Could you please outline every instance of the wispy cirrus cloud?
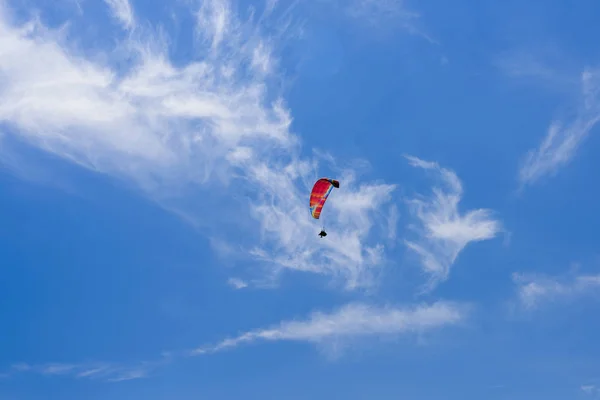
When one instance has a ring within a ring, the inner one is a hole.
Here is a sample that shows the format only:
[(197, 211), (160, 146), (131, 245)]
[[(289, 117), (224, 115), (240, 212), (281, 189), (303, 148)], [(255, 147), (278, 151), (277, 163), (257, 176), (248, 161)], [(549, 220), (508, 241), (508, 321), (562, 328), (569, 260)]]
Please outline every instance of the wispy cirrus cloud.
[(12, 365), (9, 370), (5, 372), (6, 378), (17, 374), (36, 374), (46, 376), (58, 376), (69, 377), (77, 379), (89, 379), (106, 381), (111, 382), (119, 382), (137, 379), (145, 378), (156, 369), (168, 362), (166, 357), (159, 361), (140, 363), (133, 365), (124, 365), (112, 363), (93, 362), (87, 363), (54, 363), (36, 364), (20, 363)]
[(581, 387), (580, 385), (580, 390), (587, 395), (597, 397), (595, 396), (600, 396), (600, 388), (595, 385), (582, 385)]
[(581, 74), (581, 93), (575, 114), (571, 120), (553, 121), (548, 128), (548, 133), (537, 148), (529, 151), (521, 164), (518, 174), (518, 180), (521, 185), (534, 184), (544, 177), (553, 175), (562, 167), (568, 164), (576, 153), (577, 149), (600, 120), (600, 70), (588, 68)]
[(246, 282), (238, 278), (232, 278), (228, 279), (228, 284), (234, 288), (237, 289), (242, 289), (247, 287), (248, 285)]
[(362, 23), (374, 28), (380, 29), (385, 28), (399, 28), (413, 35), (419, 36), (434, 44), (438, 43), (422, 28), (421, 15), (417, 11), (408, 5), (406, 0), (353, 0), (351, 1), (340, 2), (340, 6), (344, 6), (347, 15), (356, 20), (362, 21)]
[[(391, 228), (385, 219), (377, 218), (379, 208), (389, 203), (395, 186), (379, 182), (360, 182), (354, 170), (339, 170), (342, 187), (333, 194), (324, 213), (324, 220), (331, 232), (326, 241), (317, 241), (318, 222), (311, 219), (306, 203), (312, 182), (320, 176), (318, 159), (301, 157), (300, 138), (290, 130), (291, 112), (280, 93), (281, 74), (278, 70), (277, 46), (279, 38), (265, 35), (263, 27), (279, 22), (268, 18), (278, 4), (272, 2), (261, 17), (241, 20), (229, 0), (206, 0), (191, 11), (196, 19), (194, 40), (197, 50), (189, 60), (175, 63), (169, 57), (169, 41), (164, 31), (139, 22), (132, 5), (124, 0), (110, 0), (106, 11), (130, 31), (116, 33), (118, 51), (89, 47), (83, 53), (69, 38), (66, 27), (57, 32), (36, 20), (17, 25), (6, 6), (0, 9), (0, 121), (11, 137), (86, 168), (134, 183), (156, 201), (190, 221), (197, 221), (219, 233), (247, 233), (253, 240), (236, 247), (239, 253), (256, 260), (262, 269), (252, 271), (276, 278), (281, 271), (291, 269), (339, 277), (348, 289), (370, 284), (372, 271), (378, 268), (386, 253), (384, 244)], [(0, 160), (11, 164), (11, 146), (3, 146)], [(284, 30), (291, 25), (286, 21), (278, 32)], [(219, 206), (220, 213), (206, 211)], [(215, 236), (215, 242), (223, 242), (223, 238)]]
[(547, 64), (541, 61), (530, 52), (515, 52), (513, 53), (505, 53), (497, 57), (494, 61), (497, 67), (498, 67), (509, 76), (512, 77), (535, 78), (543, 80), (555, 80), (557, 73), (554, 69), (550, 68)]
[(579, 85), (579, 79), (573, 76), (573, 72), (576, 67), (570, 61), (572, 58), (565, 55), (564, 52), (551, 45), (543, 45), (537, 44), (534, 46), (525, 46), (508, 50), (500, 53), (491, 62), (502, 72), (509, 77), (515, 79), (521, 79), (527, 82), (535, 83), (553, 91), (561, 91), (570, 94), (574, 91), (578, 91)]
[(526, 310), (533, 310), (539, 308), (542, 304), (568, 300), (581, 296), (589, 294), (600, 288), (600, 274), (584, 275), (580, 275), (570, 274), (566, 276), (549, 276), (541, 274), (531, 274), (513, 273), (513, 281), (516, 285), (517, 295), (519, 302)]
[(304, 320), (285, 321), (272, 327), (250, 331), (235, 337), (226, 339), (214, 345), (203, 346), (191, 352), (192, 356), (218, 352), (245, 344), (262, 341), (280, 341), (307, 342), (317, 344), (324, 344), (358, 339), (370, 336), (395, 336), (405, 334), (417, 334), (458, 324), (464, 322), (468, 315), (469, 306), (463, 304), (440, 301), (432, 304), (425, 304), (409, 307), (377, 307), (359, 303), (348, 304), (330, 313), (317, 312), (312, 314), (308, 319)]
[(128, 0), (104, 0), (111, 10), (115, 19), (119, 21), (125, 29), (130, 29), (134, 27), (135, 23), (133, 11), (131, 5)]
[(420, 256), (423, 271), (430, 277), (425, 290), (431, 290), (438, 284), (448, 278), (452, 266), (460, 253), (469, 243), (492, 239), (501, 231), (501, 223), (493, 217), (492, 211), (487, 209), (477, 209), (464, 212), (460, 212), (459, 205), (463, 195), (462, 185), (456, 174), (451, 170), (441, 167), (437, 163), (426, 161), (410, 156), (405, 156), (412, 166), (434, 172), (442, 185), (433, 187), (431, 197), (422, 196), (408, 200), (411, 212), (417, 223), (414, 228), (419, 237), (415, 240), (405, 240), (406, 246)]
[(369, 23), (376, 23), (383, 18), (398, 18), (400, 22), (404, 21), (408, 22), (413, 20), (419, 18), (419, 13), (413, 11), (408, 8), (405, 0), (354, 0), (346, 3), (348, 13), (353, 17), (366, 19)]

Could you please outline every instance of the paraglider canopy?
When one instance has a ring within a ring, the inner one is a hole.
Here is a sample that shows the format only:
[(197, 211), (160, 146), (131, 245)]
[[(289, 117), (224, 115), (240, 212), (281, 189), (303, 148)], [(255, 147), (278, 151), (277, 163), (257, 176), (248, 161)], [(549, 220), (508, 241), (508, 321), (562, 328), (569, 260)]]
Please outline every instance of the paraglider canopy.
[[(326, 178), (321, 178), (315, 182), (311, 192), (310, 199), (310, 208), (311, 214), (314, 219), (319, 219), (324, 205), (327, 199), (333, 188), (339, 188), (339, 181), (334, 179)], [(322, 238), (328, 235), (323, 228), (319, 234), (319, 235)]]
[(339, 189), (339, 181), (332, 179), (326, 178), (322, 178), (316, 181), (311, 192), (310, 199), (310, 206), (311, 214), (315, 219), (319, 219), (323, 207), (329, 195), (334, 187)]

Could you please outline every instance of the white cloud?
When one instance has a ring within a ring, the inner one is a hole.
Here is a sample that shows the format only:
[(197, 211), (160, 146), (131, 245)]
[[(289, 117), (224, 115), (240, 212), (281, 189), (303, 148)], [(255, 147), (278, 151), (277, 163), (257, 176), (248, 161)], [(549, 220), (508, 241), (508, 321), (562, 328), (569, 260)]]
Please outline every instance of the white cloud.
[(517, 293), (519, 301), (523, 307), (529, 310), (535, 309), (545, 302), (552, 302), (560, 299), (565, 300), (590, 293), (596, 290), (600, 289), (600, 274), (594, 275), (572, 275), (565, 277), (555, 277), (538, 274), (529, 275), (525, 274), (515, 273), (512, 278), (517, 287)]
[(106, 3), (110, 8), (114, 16), (122, 25), (126, 29), (132, 29), (135, 24), (135, 19), (132, 8), (128, 0), (105, 0)]
[(411, 211), (418, 223), (415, 228), (419, 236), (419, 240), (407, 240), (406, 245), (420, 256), (423, 270), (430, 278), (426, 289), (430, 290), (442, 281), (448, 278), (451, 267), (462, 250), (470, 243), (494, 238), (501, 229), (501, 223), (492, 217), (492, 212), (487, 209), (476, 209), (461, 213), (458, 208), (463, 192), (461, 182), (453, 171), (440, 167), (437, 163), (425, 161), (411, 156), (406, 157), (412, 166), (432, 171), (438, 175), (444, 187), (434, 187), (432, 197), (420, 197), (409, 200)]
[(237, 289), (242, 289), (247, 287), (248, 285), (246, 282), (238, 278), (231, 278), (228, 280), (228, 284), (234, 288)]
[(586, 69), (581, 76), (581, 94), (577, 112), (572, 121), (555, 121), (551, 123), (546, 136), (537, 149), (529, 151), (520, 168), (518, 176), (519, 182), (523, 185), (535, 183), (543, 177), (555, 174), (559, 168), (565, 166), (574, 156), (581, 143), (600, 120), (600, 70)]
[(438, 302), (433, 304), (402, 308), (386, 307), (380, 308), (358, 303), (347, 305), (329, 314), (320, 312), (314, 313), (307, 319), (302, 321), (285, 321), (270, 328), (256, 330), (244, 333), (236, 337), (223, 340), (215, 345), (201, 347), (193, 351), (191, 355), (197, 355), (216, 352), (246, 344), (258, 341), (285, 341), (306, 342), (321, 344), (356, 339), (366, 336), (393, 336), (412, 333), (422, 333), (447, 326), (459, 324), (465, 320), (468, 312), (468, 306), (444, 302)]
[[(290, 120), (279, 99), (272, 104), (267, 98), (262, 72), (256, 73), (248, 63), (253, 54), (253, 43), (235, 35), (235, 44), (241, 49), (233, 54), (225, 46), (216, 48), (214, 54), (201, 61), (190, 61), (186, 66), (176, 67), (168, 59), (166, 45), (152, 32), (124, 38), (122, 46), (136, 62), (125, 72), (80, 54), (57, 32), (51, 31), (36, 21), (21, 27), (10, 24), (5, 9), (0, 24), (0, 50), (2, 57), (0, 68), (3, 74), (0, 104), (0, 120), (9, 124), (33, 144), (102, 172), (122, 173), (138, 179), (155, 175), (163, 179), (202, 179), (213, 167), (208, 160), (223, 157), (245, 140), (252, 139), (284, 146), (292, 139), (287, 130)], [(198, 167), (203, 167), (196, 177), (188, 175)], [(247, 74), (247, 79), (236, 78), (236, 74)], [(194, 162), (201, 157), (200, 164)]]
[[(291, 113), (279, 93), (275, 38), (264, 36), (261, 25), (254, 20), (241, 21), (228, 0), (205, 1), (196, 11), (195, 56), (186, 63), (170, 61), (167, 34), (136, 22), (130, 3), (113, 1), (111, 11), (122, 23), (131, 25), (131, 32), (120, 33), (117, 51), (87, 48), (82, 52), (69, 38), (67, 28), (57, 31), (49, 29), (36, 20), (21, 26), (12, 21), (8, 8), (0, 8), (0, 122), (9, 134), (43, 150), (93, 170), (135, 182), (164, 207), (192, 221), (224, 230), (228, 228), (256, 239), (239, 252), (252, 253), (271, 278), (284, 268), (331, 275), (345, 281), (348, 289), (369, 284), (372, 270), (378, 267), (385, 256), (386, 227), (379, 211), (390, 200), (394, 185), (358, 182), (353, 171), (340, 171), (341, 188), (333, 193), (322, 215), (330, 235), (324, 241), (316, 237), (320, 222), (311, 219), (307, 204), (311, 183), (319, 177), (317, 160), (300, 158), (299, 139), (290, 131)], [(9, 147), (0, 147), (0, 159), (6, 163), (19, 158), (11, 157)], [(249, 203), (252, 223), (241, 209)]]

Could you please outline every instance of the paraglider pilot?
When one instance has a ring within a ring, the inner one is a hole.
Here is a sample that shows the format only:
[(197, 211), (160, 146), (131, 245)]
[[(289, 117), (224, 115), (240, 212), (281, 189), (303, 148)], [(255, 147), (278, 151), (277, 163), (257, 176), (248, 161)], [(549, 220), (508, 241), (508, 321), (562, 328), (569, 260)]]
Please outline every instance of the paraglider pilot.
[(324, 230), (321, 230), (321, 231), (318, 235), (322, 238), (328, 235), (327, 234)]

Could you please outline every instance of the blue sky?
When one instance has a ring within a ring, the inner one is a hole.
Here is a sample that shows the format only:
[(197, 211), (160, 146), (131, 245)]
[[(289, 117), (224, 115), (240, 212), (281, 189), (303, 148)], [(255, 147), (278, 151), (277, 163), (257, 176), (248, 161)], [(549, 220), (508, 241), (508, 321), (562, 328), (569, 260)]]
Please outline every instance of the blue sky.
[[(596, 172), (600, 167), (596, 125), (600, 118), (600, 51), (598, 45), (600, 6), (596, 1), (411, 1), (389, 0), (232, 1), (4, 0), (0, 8), (0, 400), (71, 399), (376, 399), (600, 399), (600, 324), (596, 319), (600, 282)], [(322, 176), (337, 178), (342, 185), (331, 194), (319, 222), (311, 219), (308, 202), (311, 185)], [(321, 240), (316, 236), (323, 224), (330, 235)]]

